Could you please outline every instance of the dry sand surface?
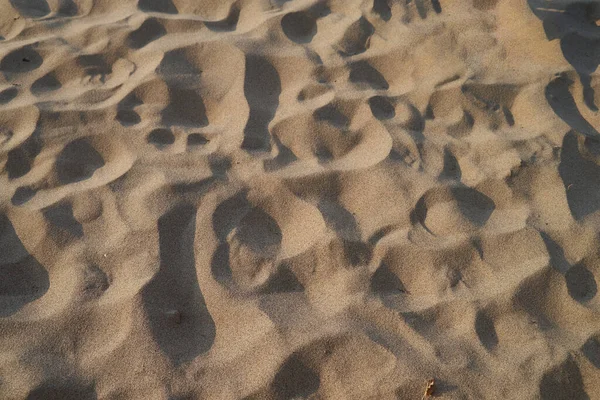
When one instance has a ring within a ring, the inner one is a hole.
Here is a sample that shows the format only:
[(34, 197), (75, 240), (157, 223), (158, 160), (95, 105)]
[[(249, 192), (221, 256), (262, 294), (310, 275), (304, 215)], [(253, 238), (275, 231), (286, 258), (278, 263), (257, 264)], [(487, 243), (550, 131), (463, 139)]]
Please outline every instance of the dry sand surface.
[(0, 0), (0, 400), (137, 400), (422, 399), (430, 379), (435, 379), (426, 397), (449, 399), (600, 399), (600, 133), (600, 22), (600, 2), (547, 0)]

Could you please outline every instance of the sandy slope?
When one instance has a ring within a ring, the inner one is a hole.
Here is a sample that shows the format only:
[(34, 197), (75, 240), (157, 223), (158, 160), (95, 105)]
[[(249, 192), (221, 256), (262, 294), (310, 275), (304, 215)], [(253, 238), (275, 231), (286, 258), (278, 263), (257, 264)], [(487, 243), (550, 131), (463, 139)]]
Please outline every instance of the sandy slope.
[(435, 396), (450, 399), (600, 399), (600, 235), (600, 77), (595, 72), (600, 62), (600, 4), (551, 0), (0, 0), (0, 301), (0, 399), (39, 399), (420, 399), (430, 378), (435, 378)]

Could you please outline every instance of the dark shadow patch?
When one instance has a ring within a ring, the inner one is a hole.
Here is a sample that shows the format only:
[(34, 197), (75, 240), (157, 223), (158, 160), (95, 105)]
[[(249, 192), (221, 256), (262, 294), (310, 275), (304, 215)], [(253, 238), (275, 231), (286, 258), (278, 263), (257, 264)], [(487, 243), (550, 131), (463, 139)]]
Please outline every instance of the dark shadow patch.
[(31, 94), (38, 95), (60, 89), (62, 85), (54, 75), (53, 73), (49, 73), (34, 82), (31, 87)]
[(456, 158), (448, 148), (444, 148), (444, 152), (443, 169), (440, 175), (440, 179), (453, 180), (460, 181), (462, 174), (460, 166)]
[(330, 162), (334, 159), (334, 155), (326, 145), (321, 143), (316, 143), (315, 147), (314, 154), (317, 159), (319, 163), (324, 164)]
[(187, 136), (187, 146), (201, 146), (206, 145), (209, 141), (205, 136), (199, 133), (192, 133)]
[(141, 116), (133, 109), (137, 106), (143, 104), (133, 93), (131, 93), (124, 97), (117, 105), (117, 113), (115, 118), (121, 125), (126, 127), (135, 125), (141, 122)]
[(143, 22), (139, 28), (129, 34), (127, 40), (128, 46), (134, 49), (138, 49), (142, 48), (151, 42), (158, 39), (166, 34), (166, 31), (163, 25), (155, 18), (148, 18)]
[(158, 148), (163, 148), (174, 143), (175, 141), (175, 137), (171, 130), (164, 128), (157, 128), (152, 130), (147, 137), (147, 142), (154, 145)]
[(171, 0), (138, 0), (138, 8), (143, 11), (148, 12), (153, 12), (171, 14), (177, 14), (178, 10)]
[(49, 14), (51, 11), (50, 7), (46, 0), (10, 0), (11, 5), (25, 18), (41, 18)]
[(548, 40), (560, 39), (567, 35), (579, 32), (584, 36), (593, 37), (593, 33), (599, 29), (594, 24), (598, 18), (599, 5), (594, 1), (587, 1), (559, 2), (553, 1), (552, 7), (549, 7), (548, 0), (528, 0), (529, 5), (534, 14), (543, 21), (543, 24)]
[(592, 161), (584, 157), (579, 150), (578, 141), (578, 136), (573, 132), (569, 132), (564, 136), (560, 158), (560, 163), (558, 168), (559, 174), (565, 187), (567, 200), (572, 216), (579, 222), (588, 215), (597, 211), (600, 206), (600, 182), (597, 180), (600, 175), (600, 167)]
[(595, 138), (600, 138), (600, 134), (581, 114), (569, 89), (573, 82), (565, 75), (560, 75), (549, 83), (546, 87), (545, 92), (546, 100), (557, 116), (558, 116), (573, 129), (587, 136)]
[(256, 55), (246, 55), (246, 62), (244, 88), (244, 93), (250, 109), (248, 121), (244, 129), (244, 138), (242, 144), (243, 149), (249, 151), (270, 151), (271, 147), (270, 140), (271, 136), (268, 127), (276, 112), (279, 102), (279, 96), (281, 92), (281, 82), (278, 72), (266, 58)]
[(190, 361), (211, 348), (216, 334), (214, 322), (207, 308), (198, 283), (194, 252), (196, 209), (188, 204), (180, 204), (159, 218), (158, 224), (160, 251), (160, 268), (150, 283), (143, 289), (142, 297), (153, 337), (161, 349), (170, 359), (177, 366), (184, 362)]
[[(414, 3), (420, 18), (423, 20), (427, 18), (428, 14), (431, 11), (431, 7), (437, 14), (441, 13), (442, 9), (439, 0), (431, 0), (431, 6), (428, 6), (429, 0), (415, 0)], [(409, 6), (411, 0), (408, 0), (405, 4)]]
[(515, 125), (515, 122), (514, 117), (511, 111), (508, 107), (504, 106), (502, 106), (502, 111), (506, 121), (509, 126), (511, 126), (511, 127)]
[(18, 89), (15, 87), (10, 87), (0, 92), (0, 104), (5, 104), (13, 100), (18, 94)]
[(72, 0), (60, 0), (60, 3), (59, 8), (57, 13), (62, 16), (71, 17), (75, 17), (78, 13), (78, 8), (76, 3)]
[(62, 184), (69, 184), (91, 178), (95, 171), (105, 165), (104, 160), (87, 138), (81, 138), (73, 141), (66, 145), (63, 150), (59, 153), (55, 165), (58, 181)]
[(82, 67), (83, 67), (86, 73), (91, 76), (100, 75), (101, 77), (101, 81), (104, 82), (106, 75), (110, 75), (112, 72), (112, 68), (101, 55), (97, 54), (93, 54), (89, 55), (81, 55), (77, 57), (77, 63)]
[(388, 83), (381, 73), (365, 61), (358, 61), (350, 65), (350, 73), (349, 77), (350, 81), (361, 86), (367, 86), (375, 89), (386, 90), (390, 87)]
[(394, 106), (388, 98), (384, 96), (373, 96), (368, 100), (371, 111), (375, 117), (379, 120), (385, 120), (393, 118), (395, 115), (395, 110)]
[(91, 265), (86, 268), (84, 275), (84, 288), (83, 286), (84, 296), (88, 299), (93, 299), (101, 297), (106, 290), (108, 290), (110, 283), (109, 279), (107, 275), (101, 268), (96, 265)]
[(498, 344), (498, 339), (493, 320), (487, 315), (484, 312), (480, 311), (477, 314), (475, 321), (475, 330), (480, 342), (488, 351), (492, 351)]
[(425, 312), (416, 312), (410, 311), (408, 312), (401, 312), (400, 315), (403, 319), (405, 323), (414, 329), (414, 330), (423, 335), (429, 332), (432, 326), (432, 322)]
[[(427, 15), (427, 9), (423, 2), (423, 0), (415, 0), (414, 2), (416, 6), (417, 11), (421, 19), (426, 19)], [(409, 3), (408, 1), (407, 4)]]
[(570, 357), (560, 365), (544, 374), (539, 385), (540, 394), (541, 400), (590, 400), (589, 396), (587, 395), (581, 373), (575, 361)]
[(310, 7), (309, 12), (311, 15), (318, 19), (318, 18), (322, 18), (327, 16), (331, 14), (331, 10), (327, 2), (317, 2), (317, 3)]
[(186, 89), (173, 86), (169, 88), (169, 95), (170, 101), (168, 105), (161, 114), (163, 125), (170, 126), (203, 127), (208, 125), (205, 106), (202, 98), (196, 89)]
[(63, 383), (59, 384), (45, 383), (30, 392), (26, 399), (27, 400), (97, 400), (98, 398), (95, 389), (93, 385), (83, 385), (79, 383), (69, 383), (67, 384)]
[(581, 349), (585, 357), (593, 364), (595, 368), (600, 369), (600, 342), (597, 338), (591, 337), (584, 343)]
[(540, 296), (547, 293), (547, 288), (552, 284), (548, 281), (554, 278), (556, 272), (546, 269), (540, 274), (538, 274), (522, 281), (519, 287), (515, 292), (513, 296), (512, 305), (515, 309), (521, 310), (525, 312), (530, 323), (538, 330), (543, 333), (558, 328), (553, 318), (548, 316), (542, 302)]
[(413, 8), (415, 8), (421, 20), (425, 20), (432, 9), (439, 15), (442, 11), (442, 7), (438, 0), (406, 0), (402, 2), (404, 8), (405, 14), (402, 19), (403, 23), (408, 23), (412, 22)]
[(55, 204), (43, 210), (43, 214), (47, 221), (54, 227), (58, 228), (59, 230), (68, 234), (75, 238), (79, 238), (83, 237), (83, 226), (74, 218), (72, 204), (67, 202)]
[(582, 264), (578, 264), (573, 266), (566, 272), (565, 277), (567, 287), (569, 295), (575, 300), (581, 303), (587, 302), (595, 297), (597, 293), (597, 284), (594, 276), (592, 272)]
[(139, 114), (133, 110), (127, 109), (122, 109), (117, 111), (115, 118), (122, 126), (127, 127), (135, 125), (141, 122), (141, 118)]
[(173, 193), (180, 194), (187, 194), (189, 193), (198, 195), (202, 195), (207, 193), (214, 185), (214, 183), (219, 179), (216, 177), (208, 177), (210, 178), (202, 179), (197, 181), (181, 183), (173, 184), (172, 189)]
[(405, 129), (406, 129), (413, 139), (419, 149), (420, 154), (422, 150), (422, 144), (424, 143), (425, 139), (423, 132), (424, 132), (426, 121), (419, 109), (414, 106), (413, 104), (407, 103), (409, 110), (410, 115), (408, 121), (400, 125)]
[(396, 274), (394, 274), (384, 261), (371, 277), (370, 287), (373, 292), (383, 295), (391, 295), (404, 293), (406, 292), (406, 288)]
[(5, 166), (9, 179), (15, 179), (25, 175), (31, 170), (31, 167), (34, 160), (41, 151), (43, 144), (40, 131), (36, 129), (20, 146), (9, 151), (7, 155), (7, 162)]
[(240, 243), (246, 246), (256, 254), (267, 256), (272, 256), (278, 253), (282, 239), (282, 233), (276, 221), (271, 216), (258, 207), (254, 207), (246, 213), (237, 226), (236, 237)]
[(413, 225), (419, 224), (423, 226), (427, 231), (431, 233), (427, 227), (425, 223), (427, 215), (428, 209), (425, 199), (425, 194), (419, 198), (419, 199), (415, 205), (414, 209), (410, 212), (410, 220)]
[(337, 202), (335, 198), (333, 199), (322, 200), (318, 203), (317, 207), (322, 215), (328, 227), (336, 232), (340, 237), (347, 238), (354, 241), (359, 241), (361, 237), (360, 229), (354, 215)]
[(194, 63), (190, 62), (186, 53), (186, 48), (181, 48), (167, 52), (164, 56), (156, 70), (157, 74), (158, 72), (169, 87), (188, 89), (197, 87), (198, 83), (198, 79), (201, 74), (201, 72)]
[(269, 2), (272, 8), (277, 9), (277, 8), (281, 8), (283, 7), (285, 3), (292, 1), (293, 0), (269, 0)]
[(370, 262), (372, 254), (372, 248), (367, 244), (363, 242), (359, 241), (343, 240), (343, 246), (344, 254), (346, 259), (352, 267), (362, 266), (366, 266)]
[[(583, 87), (583, 95), (584, 101), (590, 110), (594, 111), (598, 110), (594, 100), (595, 95), (593, 87), (591, 85), (591, 76), (596, 70), (600, 64), (600, 53), (597, 49), (600, 44), (600, 41), (597, 36), (600, 31), (591, 17), (593, 13), (592, 7), (597, 7), (597, 5), (581, 2), (577, 2), (568, 5), (562, 18), (554, 21), (557, 25), (558, 30), (566, 28), (570, 28), (570, 32), (563, 36), (560, 41), (560, 47), (565, 58), (574, 68), (578, 74)], [(592, 38), (584, 33), (580, 35), (578, 28), (583, 32), (593, 30), (595, 31), (596, 36)]]
[(229, 12), (227, 16), (224, 20), (216, 21), (209, 21), (205, 22), (206, 27), (211, 30), (218, 32), (235, 31), (239, 20), (240, 8), (236, 1), (231, 7)]
[(372, 10), (382, 18), (386, 22), (390, 20), (392, 16), (390, 5), (388, 0), (374, 0)]
[(541, 236), (544, 242), (550, 258), (550, 265), (564, 275), (571, 267), (570, 263), (566, 260), (563, 248), (551, 238), (548, 234), (544, 232), (540, 232), (540, 236)]
[(342, 56), (350, 56), (359, 54), (365, 52), (369, 47), (370, 38), (373, 34), (375, 30), (372, 24), (362, 15), (359, 20), (350, 25), (346, 31), (340, 43), (339, 42), (340, 51), (339, 51)]
[(218, 282), (222, 284), (230, 284), (233, 280), (233, 276), (229, 257), (230, 247), (227, 242), (221, 242), (218, 246), (213, 255), (211, 259), (211, 272), (214, 279)]
[(271, 277), (264, 288), (260, 291), (264, 294), (287, 293), (300, 292), (304, 291), (304, 287), (298, 280), (296, 276), (286, 264), (280, 264), (276, 272)]
[(275, 376), (271, 385), (276, 399), (285, 399), (308, 398), (311, 394), (316, 392), (320, 385), (320, 380), (319, 375), (305, 365), (297, 355), (291, 355), (280, 368)]
[(11, 199), (11, 203), (16, 206), (19, 206), (24, 204), (34, 197), (37, 192), (37, 190), (29, 186), (22, 186), (17, 188), (14, 194)]
[(32, 71), (40, 67), (43, 63), (43, 59), (40, 54), (30, 47), (26, 46), (8, 53), (0, 62), (0, 71), (7, 73), (23, 73)]
[(7, 161), (5, 165), (5, 169), (8, 173), (8, 179), (15, 179), (25, 175), (31, 170), (31, 159), (23, 148), (24, 147), (18, 147), (9, 151), (7, 157)]
[(124, 97), (118, 104), (118, 108), (123, 109), (132, 109), (139, 105), (143, 104), (143, 102), (134, 94), (136, 93), (130, 93)]
[(586, 137), (584, 140), (584, 146), (589, 153), (593, 156), (597, 158), (600, 158), (600, 140), (594, 138)]
[(461, 213), (474, 224), (478, 226), (483, 226), (487, 221), (495, 208), (495, 204), (492, 199), (480, 192), (471, 188), (465, 187), (453, 187), (451, 191), (456, 200)]
[(48, 291), (50, 283), (47, 271), (27, 250), (18, 236), (9, 218), (5, 214), (0, 214), (0, 317), (7, 317), (15, 313), (27, 304), (41, 297)]
[(212, 175), (220, 179), (227, 180), (227, 172), (230, 170), (232, 165), (231, 160), (227, 157), (222, 156), (213, 154), (208, 156), (209, 165)]
[(339, 111), (335, 105), (330, 103), (314, 111), (313, 114), (314, 119), (318, 121), (324, 121), (329, 123), (333, 126), (340, 128), (344, 128), (349, 125), (350, 121), (344, 114)]
[(299, 44), (310, 43), (317, 32), (316, 19), (306, 11), (299, 11), (286, 14), (281, 20), (281, 26), (284, 33), (291, 41)]

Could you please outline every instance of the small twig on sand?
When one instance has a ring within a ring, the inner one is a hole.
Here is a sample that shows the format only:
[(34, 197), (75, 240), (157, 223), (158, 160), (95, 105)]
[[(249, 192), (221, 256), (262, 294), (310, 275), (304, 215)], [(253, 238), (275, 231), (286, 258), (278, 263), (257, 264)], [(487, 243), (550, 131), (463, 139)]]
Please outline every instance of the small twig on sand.
[(435, 379), (432, 378), (427, 381), (427, 385), (424, 393), (422, 397), (422, 400), (423, 400), (427, 399), (435, 394), (435, 388), (436, 390), (435, 383)]

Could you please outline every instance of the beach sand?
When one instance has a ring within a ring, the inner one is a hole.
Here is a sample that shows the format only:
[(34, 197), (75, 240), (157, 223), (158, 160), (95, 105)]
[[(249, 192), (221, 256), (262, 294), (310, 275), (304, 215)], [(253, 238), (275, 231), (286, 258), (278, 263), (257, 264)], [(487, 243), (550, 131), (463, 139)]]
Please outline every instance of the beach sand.
[(138, 400), (421, 399), (600, 399), (600, 165), (600, 73), (600, 3), (547, 0), (0, 0), (0, 398), (8, 400)]

